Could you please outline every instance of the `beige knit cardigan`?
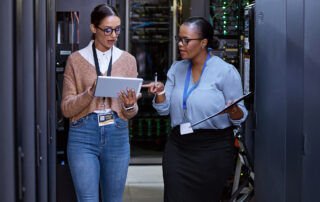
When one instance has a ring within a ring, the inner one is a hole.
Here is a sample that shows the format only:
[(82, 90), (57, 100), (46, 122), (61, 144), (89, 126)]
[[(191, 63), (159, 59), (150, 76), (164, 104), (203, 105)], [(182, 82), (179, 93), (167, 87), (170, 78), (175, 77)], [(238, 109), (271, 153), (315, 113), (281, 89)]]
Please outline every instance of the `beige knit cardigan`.
[[(97, 77), (96, 70), (94, 66), (90, 63), (77, 51), (71, 54), (68, 58), (64, 74), (63, 89), (61, 107), (63, 115), (68, 118), (72, 118), (72, 122), (81, 118), (91, 113), (95, 110), (98, 110), (106, 108), (110, 108), (117, 113), (120, 118), (127, 120), (131, 118), (137, 114), (138, 108), (136, 103), (133, 110), (127, 111), (123, 108), (123, 102), (118, 98), (107, 98), (106, 107), (103, 106), (103, 98), (93, 96), (90, 90)], [(137, 77), (137, 67), (135, 58), (127, 52), (123, 51), (120, 57), (113, 63), (112, 67), (111, 76), (128, 77)]]

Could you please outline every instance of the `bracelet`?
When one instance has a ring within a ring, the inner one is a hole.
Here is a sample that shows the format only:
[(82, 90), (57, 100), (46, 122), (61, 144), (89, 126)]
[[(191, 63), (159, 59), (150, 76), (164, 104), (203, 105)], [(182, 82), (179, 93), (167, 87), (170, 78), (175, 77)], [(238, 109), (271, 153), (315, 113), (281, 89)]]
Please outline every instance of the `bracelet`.
[(165, 90), (162, 91), (156, 94), (157, 95), (161, 95), (165, 93)]
[(127, 111), (133, 110), (134, 109), (134, 105), (132, 106), (127, 108), (123, 106), (123, 108)]

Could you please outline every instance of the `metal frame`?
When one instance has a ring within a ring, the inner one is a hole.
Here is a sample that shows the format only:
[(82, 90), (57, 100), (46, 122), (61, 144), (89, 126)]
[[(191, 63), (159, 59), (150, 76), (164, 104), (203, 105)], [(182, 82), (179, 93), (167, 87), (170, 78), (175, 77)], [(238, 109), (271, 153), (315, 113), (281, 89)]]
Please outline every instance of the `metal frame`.
[(47, 64), (46, 50), (47, 46), (46, 41), (47, 41), (46, 32), (47, 34), (46, 25), (46, 1), (35, 0), (34, 4), (35, 14), (34, 18), (35, 24), (34, 30), (35, 64), (35, 90), (36, 132), (36, 154), (37, 176), (37, 196), (39, 201), (48, 201), (48, 156), (47, 149), (48, 151), (47, 114), (47, 69), (45, 68)]
[(46, 57), (47, 59), (46, 63), (47, 71), (46, 70), (47, 76), (47, 120), (48, 126), (47, 124), (48, 150), (48, 171), (49, 175), (48, 180), (48, 189), (49, 190), (48, 196), (49, 202), (56, 202), (56, 79), (55, 62), (56, 58), (55, 54), (56, 36), (56, 0), (47, 0), (46, 9), (46, 16), (47, 21), (46, 25), (47, 35)]
[[(243, 135), (245, 135), (240, 127), (238, 129), (234, 130), (234, 133), (239, 145), (238, 152), (238, 157), (235, 172), (232, 190), (232, 195), (229, 201), (230, 202), (242, 202), (249, 201), (253, 198), (254, 194), (254, 172), (251, 165), (250, 164), (247, 155), (247, 150), (242, 139), (243, 139)], [(240, 180), (241, 178), (245, 178), (242, 181), (240, 185)], [(241, 174), (244, 169), (245, 171), (242, 176)]]

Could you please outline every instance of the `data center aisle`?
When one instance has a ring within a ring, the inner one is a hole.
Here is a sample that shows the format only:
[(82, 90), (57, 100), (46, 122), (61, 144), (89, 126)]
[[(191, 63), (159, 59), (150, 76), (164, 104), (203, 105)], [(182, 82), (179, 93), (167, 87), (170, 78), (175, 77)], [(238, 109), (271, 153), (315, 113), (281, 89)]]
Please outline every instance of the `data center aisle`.
[(128, 174), (125, 191), (124, 195), (123, 202), (163, 202), (163, 193), (164, 187), (163, 189), (162, 167), (159, 165), (155, 166), (129, 166)]

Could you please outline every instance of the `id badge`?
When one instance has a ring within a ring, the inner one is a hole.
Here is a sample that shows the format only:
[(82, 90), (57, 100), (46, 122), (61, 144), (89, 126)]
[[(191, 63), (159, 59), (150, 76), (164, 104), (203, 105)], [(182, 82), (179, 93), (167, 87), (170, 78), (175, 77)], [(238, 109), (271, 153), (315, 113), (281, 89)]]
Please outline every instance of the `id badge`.
[(188, 134), (193, 133), (193, 128), (192, 130), (191, 123), (189, 122), (184, 123), (180, 124), (180, 133), (181, 135), (185, 135)]
[(98, 114), (98, 120), (99, 126), (103, 126), (107, 125), (114, 124), (114, 122), (113, 115), (111, 114)]

